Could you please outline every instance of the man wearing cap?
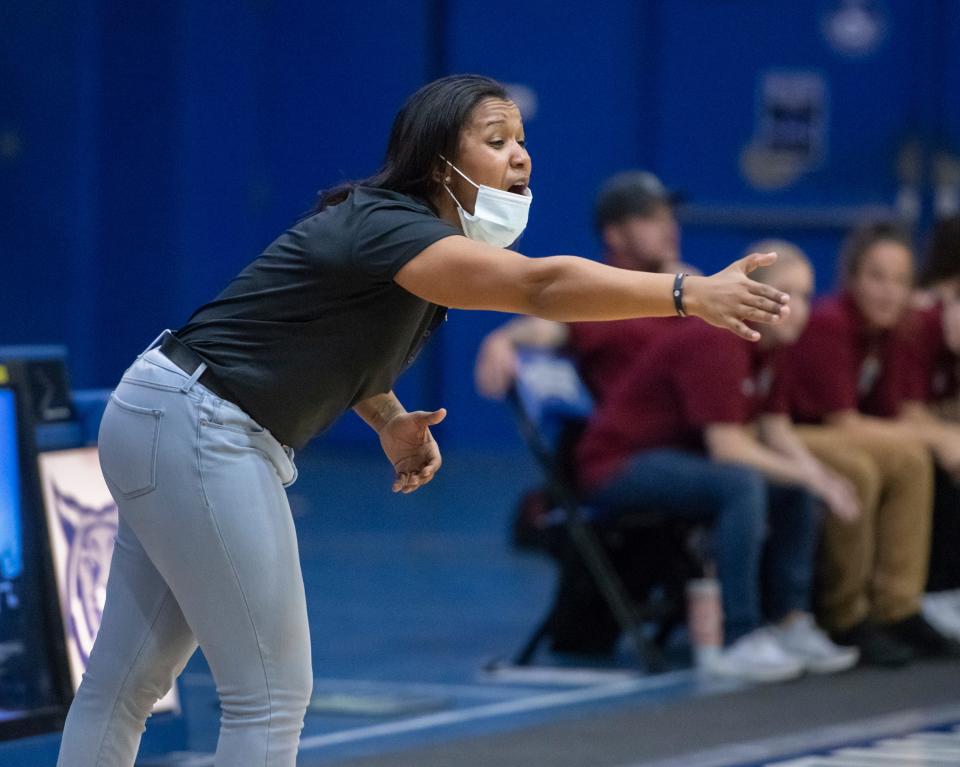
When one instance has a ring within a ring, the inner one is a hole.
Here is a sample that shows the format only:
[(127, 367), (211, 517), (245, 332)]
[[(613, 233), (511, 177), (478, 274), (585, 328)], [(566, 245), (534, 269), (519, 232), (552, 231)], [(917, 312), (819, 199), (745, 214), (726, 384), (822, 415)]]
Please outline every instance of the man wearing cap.
[[(508, 322), (488, 335), (479, 349), (475, 370), (476, 385), (482, 395), (501, 398), (511, 385), (516, 371), (516, 349), (520, 346), (551, 348), (568, 347), (576, 359), (579, 371), (596, 399), (600, 401), (629, 356), (663, 329), (664, 323), (674, 323), (677, 318), (645, 318), (597, 323), (562, 323), (530, 317), (521, 317)], [(620, 172), (608, 179), (601, 188), (595, 204), (595, 226), (604, 248), (602, 261), (616, 267), (651, 272), (675, 272), (700, 273), (697, 269), (681, 264), (679, 258), (679, 229), (673, 210), (676, 199), (653, 173), (639, 170)]]

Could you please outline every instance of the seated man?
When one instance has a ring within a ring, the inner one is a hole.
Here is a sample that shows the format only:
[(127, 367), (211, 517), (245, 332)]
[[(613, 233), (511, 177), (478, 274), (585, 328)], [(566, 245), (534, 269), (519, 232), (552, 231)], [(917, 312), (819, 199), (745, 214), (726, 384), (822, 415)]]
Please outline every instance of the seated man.
[[(954, 274), (932, 285), (925, 296), (926, 305), (921, 312), (922, 327), (910, 348), (918, 357), (917, 365), (921, 372), (921, 389), (927, 408), (944, 421), (955, 424), (960, 423), (960, 287), (960, 260), (952, 250)], [(923, 609), (925, 617), (941, 632), (960, 640), (960, 515), (960, 484), (939, 467), (935, 476), (934, 516), (927, 589)], [(954, 246), (960, 245), (960, 215), (954, 219)]]
[[(960, 213), (937, 221), (930, 243), (929, 252), (920, 280), (922, 290), (916, 302), (926, 309), (924, 329), (915, 348), (919, 351), (927, 407), (949, 422), (960, 423)], [(960, 639), (960, 558), (957, 554), (960, 537), (960, 514), (949, 512), (960, 505), (956, 483), (950, 483), (942, 470), (936, 474), (935, 501), (930, 569), (924, 603), (924, 614), (935, 627), (956, 639)]]
[[(789, 358), (796, 377), (791, 409), (797, 422), (823, 425), (819, 431), (801, 430), (808, 445), (822, 460), (835, 464), (848, 458), (841, 446), (852, 442), (869, 453), (886, 479), (877, 513), (845, 525), (831, 520), (825, 526), (823, 619), (837, 641), (859, 646), (867, 657), (878, 661), (896, 651), (897, 642), (918, 656), (960, 657), (960, 646), (927, 623), (920, 610), (929, 563), (932, 497), (931, 451), (938, 465), (938, 485), (956, 500), (954, 475), (960, 474), (960, 429), (941, 420), (923, 404), (922, 371), (916, 357), (921, 335), (920, 317), (909, 310), (914, 261), (908, 236), (894, 225), (882, 223), (863, 226), (849, 236), (842, 253), (843, 291), (816, 306), (808, 327)], [(943, 514), (957, 516), (957, 500), (944, 504)], [(944, 541), (955, 562), (958, 540)]]
[(790, 314), (762, 329), (759, 343), (727, 338), (720, 330), (696, 321), (682, 320), (641, 349), (598, 405), (577, 450), (579, 481), (587, 502), (609, 512), (648, 508), (680, 518), (713, 523), (713, 553), (722, 590), (726, 648), (707, 665), (712, 672), (757, 681), (773, 681), (794, 677), (803, 671), (834, 672), (856, 664), (856, 650), (838, 648), (816, 627), (809, 613), (814, 552), (818, 533), (819, 498), (838, 516), (849, 518), (859, 513), (851, 485), (815, 460), (794, 435), (787, 417), (786, 382), (780, 372), (783, 348), (797, 339), (806, 322), (813, 279), (809, 262), (799, 249), (784, 243), (763, 243), (755, 247), (779, 252), (777, 263), (752, 275), (791, 295)]
[[(517, 346), (556, 348), (569, 346), (575, 356), (580, 374), (596, 399), (602, 399), (608, 384), (616, 379), (625, 361), (642, 345), (675, 322), (677, 318), (645, 318), (598, 323), (577, 323), (567, 324), (531, 317), (522, 317), (510, 321), (488, 335), (484, 340), (478, 353), (475, 375), (478, 390), (487, 397), (502, 397), (515, 376)], [(641, 271), (699, 273), (679, 262), (679, 229), (673, 213), (673, 198), (655, 175), (642, 171), (628, 171), (613, 176), (601, 187), (595, 206), (595, 226), (604, 248), (603, 261), (613, 266)]]

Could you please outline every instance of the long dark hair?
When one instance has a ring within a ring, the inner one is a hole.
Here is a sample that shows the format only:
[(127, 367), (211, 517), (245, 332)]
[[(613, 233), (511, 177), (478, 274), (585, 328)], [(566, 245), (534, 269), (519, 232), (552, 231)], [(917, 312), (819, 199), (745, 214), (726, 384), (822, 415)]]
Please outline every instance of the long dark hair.
[(960, 214), (956, 214), (950, 217), (938, 220), (935, 226), (930, 244), (928, 256), (919, 283), (926, 288), (938, 282), (960, 276)]
[(440, 186), (435, 177), (442, 155), (453, 162), (457, 154), (460, 134), (474, 107), (485, 98), (509, 99), (505, 87), (491, 78), (477, 75), (453, 75), (436, 80), (422, 87), (408, 98), (395, 117), (382, 167), (376, 174), (366, 179), (348, 182), (322, 192), (315, 207), (315, 212), (340, 203), (359, 185), (391, 190), (428, 200)]

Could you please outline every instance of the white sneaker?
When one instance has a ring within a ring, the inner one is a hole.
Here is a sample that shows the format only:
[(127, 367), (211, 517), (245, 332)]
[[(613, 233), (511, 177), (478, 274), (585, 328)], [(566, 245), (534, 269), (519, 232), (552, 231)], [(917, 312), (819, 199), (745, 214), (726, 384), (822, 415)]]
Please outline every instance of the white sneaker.
[(854, 667), (859, 659), (859, 649), (855, 647), (838, 646), (831, 641), (825, 633), (817, 627), (811, 615), (805, 614), (791, 620), (785, 625), (770, 626), (770, 633), (785, 652), (801, 661), (806, 670), (815, 674), (835, 673)]
[(804, 663), (785, 652), (766, 629), (760, 628), (742, 637), (728, 647), (711, 657), (705, 659), (702, 668), (707, 673), (719, 676), (735, 678), (753, 682), (774, 682), (797, 678), (803, 673)]
[(946, 636), (960, 640), (960, 592), (954, 591), (927, 593), (923, 598), (923, 616), (933, 627)]

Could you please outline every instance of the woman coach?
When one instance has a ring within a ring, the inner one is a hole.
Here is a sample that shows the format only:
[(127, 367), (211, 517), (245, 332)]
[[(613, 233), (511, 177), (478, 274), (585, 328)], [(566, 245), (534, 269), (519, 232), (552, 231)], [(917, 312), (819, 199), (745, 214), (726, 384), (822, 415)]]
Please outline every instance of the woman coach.
[(450, 307), (524, 313), (557, 320), (609, 320), (645, 315), (693, 314), (754, 341), (758, 336), (743, 320), (771, 321), (784, 311), (787, 297), (745, 275), (776, 256), (753, 255), (708, 278), (635, 273), (568, 256), (531, 259), (506, 249), (523, 232), (529, 207), (531, 166), (519, 112), (499, 83), (479, 76), (453, 76), (428, 84), (410, 98), (395, 118), (383, 168), (375, 176), (324, 194), (317, 211), (283, 234), (175, 334), (166, 332), (126, 371), (105, 413), (100, 432), (101, 465), (121, 515), (102, 624), (86, 673), (66, 721), (59, 767), (132, 767), (146, 718), (199, 644), (210, 664), (223, 710), (215, 764), (219, 767), (293, 766), (312, 681), (307, 615), (295, 534), (284, 488), (296, 478), (292, 453), (351, 407), (375, 430), (395, 472), (394, 491), (410, 493), (433, 479), (442, 460), (429, 428), (444, 419), (445, 410), (407, 412), (390, 389)]

